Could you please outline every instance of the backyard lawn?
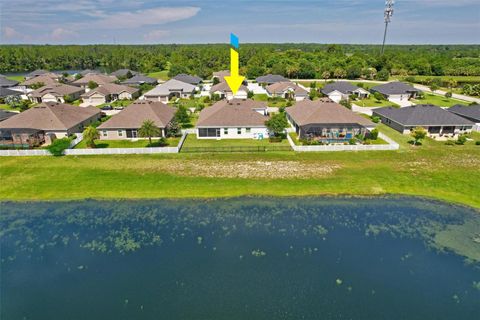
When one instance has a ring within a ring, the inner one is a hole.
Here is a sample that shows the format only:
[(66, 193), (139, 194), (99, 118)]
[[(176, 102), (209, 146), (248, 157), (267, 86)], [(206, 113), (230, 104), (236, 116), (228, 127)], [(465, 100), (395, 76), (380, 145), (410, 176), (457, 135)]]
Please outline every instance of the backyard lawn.
[(163, 70), (163, 71), (148, 73), (147, 76), (153, 78), (159, 79), (161, 80), (165, 80), (165, 81), (169, 79), (168, 74), (168, 70)]
[[(96, 148), (134, 148), (155, 147), (160, 147), (158, 139), (152, 139), (152, 144), (150, 147), (148, 139), (141, 139), (136, 141), (124, 140), (95, 140)], [(179, 138), (167, 138), (166, 140), (168, 144), (167, 147), (176, 147), (181, 139)], [(87, 147), (83, 139), (74, 149), (83, 149)]]
[(287, 139), (283, 139), (282, 142), (276, 142), (272, 143), (267, 139), (258, 140), (252, 139), (224, 139), (220, 140), (212, 139), (197, 139), (197, 136), (194, 134), (189, 134), (186, 139), (183, 145), (183, 148), (194, 147), (210, 148), (211, 147), (247, 147), (270, 146), (279, 146), (283, 147), (286, 146), (290, 146)]
[(425, 98), (424, 99), (420, 99), (412, 100), (413, 103), (418, 104), (431, 104), (436, 105), (442, 107), (451, 107), (455, 105), (460, 104), (468, 105), (470, 103), (465, 101), (452, 98), (447, 98), (441, 95), (434, 94), (430, 93), (424, 93)]
[(100, 108), (108, 105), (114, 107), (125, 107), (133, 103), (133, 101), (131, 100), (116, 100), (116, 101), (99, 105), (96, 107)]
[[(282, 107), (286, 107), (287, 103), (287, 101), (286, 99), (278, 98), (270, 98), (265, 94), (257, 94), (253, 96), (253, 100), (258, 101), (265, 101), (269, 107), (275, 107), (279, 108)], [(291, 103), (294, 104), (294, 102)]]
[(351, 102), (355, 104), (356, 105), (362, 107), (384, 107), (388, 106), (399, 107), (398, 105), (394, 103), (387, 100), (378, 100), (373, 97), (373, 95), (371, 95), (367, 98), (354, 101)]
[(5, 78), (19, 82), (23, 82), (25, 80), (24, 76), (8, 76)]
[(13, 110), (17, 110), (13, 108), (9, 105), (7, 104), (0, 104), (0, 109), (7, 110), (11, 110), (9, 111)]

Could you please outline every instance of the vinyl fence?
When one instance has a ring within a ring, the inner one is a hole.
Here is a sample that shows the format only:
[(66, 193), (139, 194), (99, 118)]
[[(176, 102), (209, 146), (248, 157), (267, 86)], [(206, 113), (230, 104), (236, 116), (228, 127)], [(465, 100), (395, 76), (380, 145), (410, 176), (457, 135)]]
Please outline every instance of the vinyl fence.
[(323, 152), (346, 151), (376, 151), (395, 150), (399, 150), (399, 144), (394, 141), (385, 135), (381, 133), (377, 136), (382, 139), (388, 143), (383, 145), (329, 145), (307, 146), (297, 146), (289, 135), (287, 135), (287, 138), (294, 151), (301, 152)]
[(226, 146), (224, 147), (183, 147), (181, 150), (182, 153), (237, 153), (242, 152), (246, 153), (253, 152), (269, 152), (288, 151), (292, 151), (292, 148), (289, 146)]

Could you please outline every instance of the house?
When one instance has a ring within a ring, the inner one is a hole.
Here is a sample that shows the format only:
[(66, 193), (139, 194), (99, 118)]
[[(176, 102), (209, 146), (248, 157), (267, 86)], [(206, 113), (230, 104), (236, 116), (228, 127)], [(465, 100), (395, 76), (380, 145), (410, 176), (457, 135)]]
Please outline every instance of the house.
[(139, 137), (138, 131), (141, 127), (145, 120), (152, 120), (160, 130), (160, 137), (165, 137), (166, 133), (167, 127), (174, 117), (176, 109), (161, 102), (156, 102), (150, 101), (140, 100), (135, 102), (102, 124), (97, 128), (100, 132), (100, 139), (110, 140), (135, 139)]
[(37, 146), (50, 143), (57, 138), (62, 138), (77, 133), (81, 133), (85, 127), (97, 121), (101, 118), (101, 111), (95, 107), (78, 107), (66, 104), (47, 102), (31, 108), (8, 119), (0, 122), (0, 136), (1, 140), (0, 144), (7, 145), (20, 145)]
[(8, 88), (0, 87), (0, 99), (4, 100), (8, 97), (20, 97), (23, 93), (19, 91), (15, 90), (12, 90)]
[(291, 81), (280, 75), (275, 75), (269, 74), (267, 75), (258, 77), (256, 80), (257, 83), (262, 84), (270, 85), (274, 83), (281, 82), (286, 82)]
[(223, 100), (219, 101), (210, 107), (203, 109), (200, 113), (196, 128), (198, 139), (261, 139), (268, 138), (269, 133), (265, 123), (269, 118), (267, 110), (267, 104), (261, 101), (233, 99), (234, 100)]
[(106, 103), (118, 100), (131, 100), (136, 99), (139, 95), (139, 89), (132, 87), (123, 85), (119, 85), (112, 83), (106, 83), (81, 95), (84, 104), (96, 106)]
[(226, 82), (225, 77), (230, 76), (230, 71), (228, 70), (221, 70), (223, 71), (213, 72), (212, 81), (213, 82), (215, 82), (215, 79), (217, 79), (219, 84), (221, 82)]
[(17, 112), (8, 111), (6, 110), (0, 109), (0, 122), (10, 118), (10, 117), (14, 116), (18, 114)]
[(101, 74), (93, 74), (89, 73), (83, 77), (71, 83), (72, 85), (79, 86), (86, 89), (87, 92), (88, 90), (88, 85), (91, 81), (97, 84), (98, 86), (118, 81), (118, 79), (114, 76), (107, 75)]
[(7, 88), (16, 86), (20, 83), (17, 81), (11, 80), (7, 78), (4, 76), (0, 76), (0, 88)]
[(286, 82), (280, 82), (274, 83), (266, 87), (267, 94), (271, 97), (280, 97), (286, 99), (292, 99), (297, 101), (301, 101), (309, 97), (309, 92), (303, 88), (292, 82), (288, 81)]
[(384, 124), (404, 134), (409, 134), (415, 127), (423, 127), (428, 131), (428, 135), (433, 138), (442, 137), (453, 137), (459, 134), (470, 132), (474, 124), (473, 122), (437, 106), (431, 105), (415, 105), (415, 106), (400, 108), (388, 107), (378, 108), (373, 110), (373, 116), (379, 117)]
[(50, 85), (48, 86), (50, 86), (58, 84), (58, 77), (53, 76), (50, 74), (43, 74), (45, 75), (40, 75), (35, 77), (29, 78), (22, 83), (20, 84), (23, 86), (30, 87), (36, 85), (42, 84), (42, 86)]
[(229, 100), (234, 99), (247, 99), (248, 95), (248, 88), (242, 84), (236, 93), (235, 96), (227, 83), (228, 82), (223, 81), (211, 87), (210, 91), (210, 95), (214, 95), (214, 94), (218, 95), (221, 99), (225, 99)]
[(85, 89), (74, 86), (63, 84), (56, 84), (54, 85), (47, 85), (28, 93), (28, 97), (33, 103), (50, 102), (54, 102), (65, 103), (65, 96), (70, 96), (74, 100), (78, 100)]
[(36, 70), (31, 72), (25, 76), (25, 79), (28, 80), (35, 77), (47, 74), (49, 74), (51, 73), (47, 70), (42, 69), (38, 69)]
[(480, 131), (480, 104), (477, 104), (473, 105), (468, 105), (470, 106), (462, 105), (456, 105), (447, 109), (446, 110), (471, 121), (475, 123), (475, 125), (473, 128), (474, 131)]
[(350, 95), (354, 95), (362, 99), (368, 97), (370, 93), (366, 90), (357, 86), (351, 84), (351, 83), (344, 81), (340, 81), (331, 83), (324, 86), (321, 90), (322, 93), (327, 96), (332, 100), (338, 103), (343, 100), (349, 100)]
[(172, 78), (174, 79), (186, 83), (197, 86), (203, 81), (202, 78), (185, 74), (179, 74)]
[(152, 101), (158, 101), (162, 102), (167, 103), (172, 99), (182, 98), (187, 99), (191, 97), (194, 93), (196, 89), (195, 85), (190, 84), (185, 82), (174, 79), (170, 79), (164, 83), (159, 85), (153, 89), (144, 94), (144, 99)]
[(404, 101), (416, 98), (422, 91), (417, 89), (410, 85), (402, 82), (392, 82), (384, 84), (378, 86), (372, 87), (370, 91), (373, 92), (378, 92), (384, 96), (387, 99), (394, 102), (397, 101)]
[(156, 78), (153, 78), (138, 74), (129, 79), (124, 80), (126, 81), (121, 82), (121, 84), (126, 85), (139, 86), (145, 84), (153, 85), (157, 85), (158, 81)]
[(82, 77), (87, 75), (88, 74), (101, 74), (100, 72), (96, 70), (87, 69), (85, 70), (84, 70), (79, 73)]
[(375, 126), (372, 122), (337, 103), (334, 102), (329, 99), (320, 99), (315, 101), (307, 100), (296, 102), (295, 105), (286, 109), (287, 119), (295, 130), (299, 139), (305, 139), (326, 142), (346, 142), (358, 135), (366, 135), (369, 131), (373, 130)]
[(113, 76), (120, 79), (121, 78), (128, 78), (129, 76), (131, 77), (139, 74), (138, 72), (130, 70), (131, 69), (120, 69), (111, 73), (111, 76)]

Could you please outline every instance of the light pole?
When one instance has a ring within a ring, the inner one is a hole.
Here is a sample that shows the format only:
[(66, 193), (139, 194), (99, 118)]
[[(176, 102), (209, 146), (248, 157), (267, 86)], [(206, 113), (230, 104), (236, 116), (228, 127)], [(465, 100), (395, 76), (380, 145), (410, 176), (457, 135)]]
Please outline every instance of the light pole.
[(385, 5), (384, 15), (385, 27), (383, 42), (381, 52), (382, 56), (384, 52), (384, 50), (388, 26), (391, 20), (391, 18), (393, 15), (394, 10), (393, 9), (394, 4), (394, 0), (386, 0)]

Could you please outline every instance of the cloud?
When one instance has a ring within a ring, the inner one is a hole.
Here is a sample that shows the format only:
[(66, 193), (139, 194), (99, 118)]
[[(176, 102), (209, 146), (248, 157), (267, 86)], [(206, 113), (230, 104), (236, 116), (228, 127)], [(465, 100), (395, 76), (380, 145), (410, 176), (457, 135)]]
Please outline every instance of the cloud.
[(29, 40), (29, 37), (26, 35), (17, 31), (17, 30), (11, 27), (5, 26), (7, 27), (4, 27), (1, 34), (3, 35), (1, 36), (7, 40), (12, 40), (15, 42), (27, 40)]
[(170, 31), (166, 30), (153, 30), (143, 36), (144, 40), (149, 41), (156, 41), (164, 38), (169, 35), (170, 35)]
[(60, 41), (74, 37), (78, 36), (79, 35), (75, 32), (62, 28), (56, 28), (51, 32), (50, 37), (53, 41)]

